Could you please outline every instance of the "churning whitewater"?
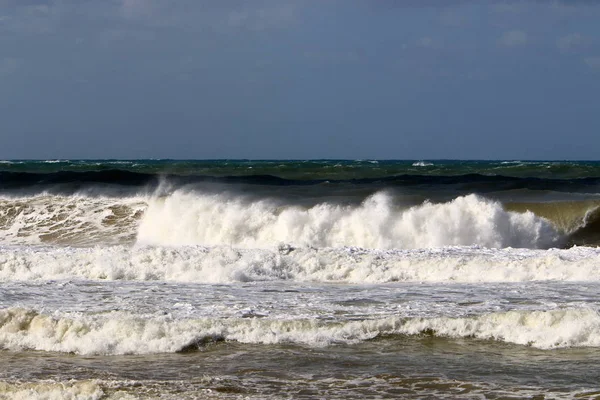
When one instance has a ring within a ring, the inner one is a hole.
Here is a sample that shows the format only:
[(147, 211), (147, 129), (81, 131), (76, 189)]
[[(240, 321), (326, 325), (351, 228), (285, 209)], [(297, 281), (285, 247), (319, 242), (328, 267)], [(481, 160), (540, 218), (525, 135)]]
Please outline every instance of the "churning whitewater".
[(378, 192), (368, 197), (360, 205), (347, 205), (324, 202), (309, 206), (286, 204), (280, 199), (257, 199), (235, 194), (205, 194), (194, 191), (177, 190), (166, 196), (119, 198), (82, 196), (60, 196), (44, 194), (30, 197), (0, 198), (0, 226), (5, 244), (56, 244), (76, 246), (128, 243), (168, 246), (202, 245), (207, 246), (229, 246), (239, 248), (271, 248), (282, 243), (293, 246), (318, 248), (352, 246), (373, 249), (411, 249), (450, 246), (479, 246), (493, 248), (515, 247), (524, 248), (545, 248), (560, 244), (561, 235), (550, 222), (527, 211), (523, 213), (505, 211), (500, 203), (476, 195), (460, 196), (448, 202), (437, 204), (427, 202), (410, 207), (401, 207), (394, 204), (392, 196), (384, 192)]
[[(415, 398), (440, 395), (444, 390), (476, 397), (501, 395), (521, 397), (544, 392), (554, 399), (594, 392), (598, 378), (587, 373), (600, 349), (600, 294), (600, 166), (595, 163), (403, 161), (60, 161), (19, 161), (0, 163), (0, 371), (0, 397), (42, 398), (68, 396), (84, 399), (121, 398), (235, 398), (240, 392), (260, 398), (277, 398), (278, 394), (314, 393), (389, 398), (408, 393)], [(570, 375), (564, 379), (547, 363), (534, 361), (550, 356), (560, 361)], [(505, 357), (503, 373), (485, 375), (496, 357)], [(30, 365), (46, 364), (44, 376)], [(543, 381), (532, 383), (528, 369)]]
[(475, 195), (461, 196), (447, 203), (437, 204), (426, 202), (421, 205), (403, 209), (395, 207), (391, 196), (383, 192), (376, 193), (357, 206), (322, 203), (310, 207), (288, 206), (269, 199), (252, 200), (224, 195), (205, 196), (177, 191), (168, 197), (151, 200), (142, 220), (138, 234), (138, 242), (159, 245), (229, 245), (234, 247), (255, 248), (271, 247), (278, 243), (317, 248), (351, 246), (375, 249), (407, 249), (464, 245), (477, 245), (496, 248), (511, 247), (537, 248), (550, 246), (558, 241), (558, 235), (551, 224), (529, 212), (521, 214), (504, 211), (499, 203), (486, 200)]
[(510, 311), (465, 318), (451, 318), (445, 317), (429, 318), (419, 317), (409, 318), (391, 317), (358, 321), (321, 321), (317, 319), (292, 319), (210, 318), (175, 320), (169, 316), (146, 318), (125, 313), (112, 312), (99, 316), (56, 317), (36, 313), (32, 310), (11, 308), (0, 312), (0, 342), (3, 348), (15, 351), (30, 350), (53, 351), (81, 354), (99, 354), (106, 355), (180, 352), (195, 346), (223, 340), (231, 340), (243, 343), (272, 344), (288, 343), (320, 347), (335, 344), (351, 344), (373, 339), (379, 336), (428, 334), (456, 338), (471, 337), (481, 339), (491, 339), (546, 349), (574, 346), (600, 346), (600, 314), (588, 309), (571, 309), (547, 311)]

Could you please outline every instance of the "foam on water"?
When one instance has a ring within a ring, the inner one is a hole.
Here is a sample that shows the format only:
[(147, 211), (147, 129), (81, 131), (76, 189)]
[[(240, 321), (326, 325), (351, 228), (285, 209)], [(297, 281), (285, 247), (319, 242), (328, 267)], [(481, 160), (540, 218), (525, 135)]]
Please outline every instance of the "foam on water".
[[(16, 383), (0, 382), (0, 400), (97, 400), (107, 398), (100, 385), (94, 381), (90, 381), (60, 382), (48, 381), (24, 383)], [(107, 399), (115, 399), (119, 398), (126, 399), (133, 399), (133, 397), (113, 397), (111, 396)]]
[[(148, 400), (153, 399), (160, 400), (241, 399), (237, 393), (232, 396), (220, 393), (224, 390), (218, 390), (225, 383), (223, 379), (204, 376), (192, 380), (182, 381), (159, 381), (146, 379), (138, 381), (134, 380), (96, 379), (77, 380), (73, 379), (67, 380), (54, 380), (46, 379), (39, 381), (28, 382), (14, 381), (0, 382), (0, 400), (138, 400)], [(245, 394), (242, 399), (250, 399), (281, 398), (281, 396), (250, 395)], [(216, 387), (217, 391), (210, 388)]]
[(58, 279), (147, 280), (206, 283), (219, 283), (284, 280), (324, 282), (377, 283), (400, 281), (455, 282), (521, 282), (543, 280), (566, 281), (600, 281), (600, 249), (578, 247), (567, 250), (491, 249), (473, 247), (451, 247), (436, 249), (404, 250), (369, 250), (357, 248), (297, 248), (282, 246), (278, 249), (237, 249), (225, 246), (207, 247), (194, 246), (182, 247), (136, 247), (115, 246), (103, 248), (0, 247), (0, 281), (21, 281)]
[[(410, 208), (395, 205), (393, 196), (386, 192), (375, 193), (359, 205), (346, 205), (324, 202), (308, 207), (296, 206), (281, 199), (252, 197), (232, 192), (209, 193), (180, 189), (172, 191), (163, 196), (103, 196), (96, 193), (80, 193), (73, 195), (46, 194), (16, 197), (0, 197), (0, 240), (6, 244), (51, 244), (79, 246), (130, 244), (136, 241), (140, 244), (179, 246), (190, 245), (224, 245), (246, 248), (268, 248), (283, 242), (294, 246), (327, 247), (355, 246), (377, 249), (404, 249), (467, 245), (476, 245), (493, 248), (513, 247), (546, 248), (562, 244), (561, 236), (550, 222), (528, 211), (518, 212), (505, 211), (500, 203), (474, 195), (463, 196), (446, 203), (435, 204), (427, 202)], [(162, 188), (156, 192), (165, 193)]]
[(160, 245), (228, 245), (247, 248), (268, 247), (281, 242), (297, 246), (325, 247), (356, 246), (381, 249), (402, 248), (424, 248), (463, 245), (477, 245), (494, 248), (511, 247), (546, 248), (558, 242), (559, 235), (549, 222), (529, 212), (517, 213), (505, 211), (500, 203), (488, 200), (475, 195), (459, 197), (447, 203), (439, 204), (426, 203), (407, 209), (399, 209), (394, 206), (392, 196), (382, 191), (368, 198), (360, 206), (347, 206), (325, 203), (308, 208), (286, 206), (269, 199), (252, 200), (239, 196), (224, 194), (207, 195), (179, 190), (166, 197), (152, 198), (139, 226), (138, 243)]
[(46, 194), (22, 197), (0, 197), (0, 222), (1, 242), (15, 244), (37, 244), (46, 243), (79, 246), (101, 244), (116, 244), (133, 242), (136, 234), (138, 220), (142, 214), (146, 204), (142, 198), (130, 198), (77, 195), (73, 196), (61, 196)]
[(167, 353), (182, 351), (214, 341), (231, 340), (243, 343), (266, 344), (292, 343), (314, 347), (357, 343), (381, 336), (425, 334), (453, 338), (472, 338), (501, 341), (545, 349), (568, 347), (600, 347), (600, 316), (597, 311), (590, 309), (558, 309), (547, 311), (514, 311), (493, 313), (464, 318), (439, 317), (429, 318), (418, 317), (414, 318), (392, 317), (380, 319), (329, 322), (313, 319), (226, 318), (207, 318), (178, 320), (168, 316), (138, 316), (120, 312), (101, 314), (46, 315), (27, 309), (11, 308), (0, 311), (0, 347), (16, 351), (34, 350), (103, 355)]

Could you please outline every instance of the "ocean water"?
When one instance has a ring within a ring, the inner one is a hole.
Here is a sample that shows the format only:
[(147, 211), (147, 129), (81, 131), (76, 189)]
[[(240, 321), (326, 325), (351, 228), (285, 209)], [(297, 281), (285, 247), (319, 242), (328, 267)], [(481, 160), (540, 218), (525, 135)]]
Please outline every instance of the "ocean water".
[(378, 398), (551, 399), (600, 398), (600, 162), (522, 161), (354, 161), (320, 160), (315, 161), (15, 160), (0, 162), (0, 399), (183, 399)]

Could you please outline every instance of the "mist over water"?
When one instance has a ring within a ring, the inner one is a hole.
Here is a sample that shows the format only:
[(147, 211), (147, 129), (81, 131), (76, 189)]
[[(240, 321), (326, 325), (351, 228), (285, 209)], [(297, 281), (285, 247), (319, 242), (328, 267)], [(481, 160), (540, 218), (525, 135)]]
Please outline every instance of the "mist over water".
[(437, 204), (428, 203), (403, 209), (395, 207), (392, 197), (383, 191), (366, 198), (359, 206), (322, 203), (308, 207), (290, 206), (271, 199), (250, 200), (230, 195), (206, 195), (178, 191), (165, 198), (151, 199), (140, 224), (137, 243), (161, 245), (230, 245), (236, 247), (271, 247), (279, 243), (320, 248), (350, 246), (376, 249), (441, 247), (452, 245), (477, 245), (496, 248), (509, 247), (525, 247), (529, 248), (548, 247), (557, 242), (559, 235), (549, 222), (529, 212), (518, 214), (504, 211), (501, 204), (472, 195), (457, 198), (447, 203)]

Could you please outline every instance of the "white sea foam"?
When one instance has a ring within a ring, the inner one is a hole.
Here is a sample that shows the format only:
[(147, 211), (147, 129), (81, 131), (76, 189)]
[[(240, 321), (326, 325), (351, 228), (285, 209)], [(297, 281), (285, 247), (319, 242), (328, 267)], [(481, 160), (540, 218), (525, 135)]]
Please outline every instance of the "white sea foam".
[(267, 248), (283, 242), (296, 246), (329, 247), (352, 246), (383, 249), (402, 248), (421, 248), (464, 245), (477, 245), (494, 248), (509, 247), (546, 248), (558, 243), (559, 235), (549, 222), (529, 212), (520, 214), (503, 210), (502, 204), (474, 195), (464, 196), (442, 204), (425, 203), (411, 208), (401, 208), (395, 205), (393, 197), (385, 192), (376, 193), (359, 205), (342, 205), (326, 202), (309, 207), (301, 207), (270, 198), (256, 199), (233, 193), (210, 194), (179, 189), (165, 196), (110, 197), (83, 193), (70, 196), (44, 194), (26, 197), (0, 197), (0, 240), (6, 244), (36, 244), (43, 243), (82, 246), (88, 245), (130, 243), (136, 240), (141, 244), (178, 246), (185, 245), (226, 245), (248, 248)]
[(547, 349), (566, 347), (600, 347), (600, 316), (597, 311), (589, 309), (558, 309), (547, 311), (512, 311), (487, 314), (465, 318), (436, 317), (432, 318), (413, 318), (391, 317), (381, 319), (328, 322), (312, 319), (299, 320), (258, 318), (209, 318), (177, 320), (169, 316), (151, 316), (145, 317), (119, 312), (96, 315), (75, 314), (66, 316), (41, 314), (31, 310), (16, 308), (0, 310), (0, 347), (20, 351), (25, 349), (83, 354), (141, 354), (177, 352), (194, 345), (217, 340), (232, 340), (244, 343), (267, 344), (292, 343), (317, 347), (338, 344), (353, 344), (372, 339), (382, 335), (414, 335), (423, 333), (446, 337), (459, 338), (467, 337), (489, 340), (495, 340)]
[[(45, 379), (40, 381), (25, 382), (18, 380), (4, 382), (0, 381), (0, 400), (155, 400), (194, 400), (201, 399), (205, 400), (212, 399), (241, 399), (241, 396), (224, 396), (217, 390), (212, 390), (211, 387), (217, 387), (224, 382), (220, 377), (210, 377), (206, 375), (192, 380), (173, 380), (161, 381), (144, 379), (139, 381), (127, 379), (121, 380), (109, 379), (92, 379), (78, 380), (74, 379), (62, 380)], [(244, 394), (243, 400), (257, 399), (264, 400), (266, 396), (252, 396)]]
[(514, 311), (495, 313), (469, 318), (416, 318), (406, 321), (398, 331), (405, 334), (415, 334), (423, 332), (432, 333), (439, 336), (454, 337), (473, 337), (479, 339), (489, 339), (524, 345), (528, 345), (543, 349), (582, 346), (596, 347), (600, 346), (600, 316), (596, 310), (586, 309), (559, 309), (547, 311)]
[(136, 234), (138, 220), (146, 206), (143, 198), (117, 198), (84, 195), (62, 196), (45, 194), (35, 196), (21, 197), (0, 197), (0, 229), (2, 242), (12, 244), (33, 244), (46, 243), (76, 245), (116, 244), (134, 240)]
[(562, 281), (600, 281), (600, 249), (579, 247), (566, 250), (490, 249), (474, 247), (450, 247), (438, 249), (398, 250), (368, 250), (357, 248), (297, 248), (283, 245), (278, 249), (237, 249), (226, 246), (206, 247), (195, 246), (179, 247), (128, 247), (122, 246), (87, 248), (19, 247), (0, 247), (0, 281), (21, 281), (63, 279), (166, 281), (206, 283), (221, 283), (284, 280), (322, 282), (372, 283), (395, 282), (522, 282), (543, 280)]
[(86, 400), (115, 399), (119, 398), (126, 399), (133, 399), (133, 397), (120, 396), (116, 397), (111, 396), (107, 397), (98, 383), (92, 380), (68, 382), (57, 382), (47, 381), (23, 383), (19, 382), (15, 383), (0, 382), (0, 400)]
[(435, 164), (428, 162), (423, 161), (413, 162), (412, 166), (417, 167), (433, 166)]
[(394, 206), (392, 196), (382, 191), (366, 199), (360, 206), (346, 206), (324, 203), (308, 208), (294, 207), (266, 199), (248, 200), (243, 197), (226, 194), (207, 195), (179, 190), (168, 196), (151, 199), (139, 227), (138, 243), (160, 245), (228, 245), (248, 248), (269, 247), (282, 241), (296, 246), (329, 247), (352, 246), (383, 249), (400, 248), (424, 248), (463, 245), (477, 245), (494, 248), (511, 247), (524, 247), (531, 248), (548, 247), (556, 243), (559, 235), (549, 222), (529, 212), (522, 214), (504, 211), (501, 204), (473, 195), (459, 197), (447, 203), (439, 204), (426, 203), (407, 209), (399, 209)]

